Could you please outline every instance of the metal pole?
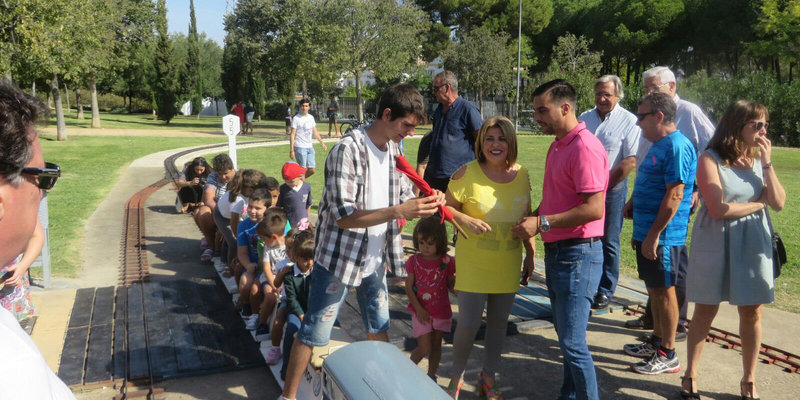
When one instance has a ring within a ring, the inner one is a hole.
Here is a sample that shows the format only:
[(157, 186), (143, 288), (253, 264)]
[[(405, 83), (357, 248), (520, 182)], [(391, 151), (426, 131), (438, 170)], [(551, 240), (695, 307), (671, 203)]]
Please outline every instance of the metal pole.
[(522, 13), (522, 0), (519, 0), (519, 12), (518, 35), (518, 53), (517, 76), (516, 105), (515, 106), (515, 126), (518, 131), (519, 128), (519, 109), (520, 87), (520, 80), (521, 58), (521, 35)]

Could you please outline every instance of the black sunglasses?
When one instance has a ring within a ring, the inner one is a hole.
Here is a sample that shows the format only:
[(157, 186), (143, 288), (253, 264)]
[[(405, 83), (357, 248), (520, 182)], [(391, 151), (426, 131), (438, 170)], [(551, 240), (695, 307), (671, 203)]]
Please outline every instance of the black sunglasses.
[(440, 90), (439, 89), (447, 85), (447, 83), (445, 83), (441, 85), (433, 85), (432, 88), (433, 89), (432, 93), (436, 93)]
[(761, 131), (762, 128), (766, 130), (768, 130), (769, 126), (769, 123), (767, 122), (757, 121), (759, 122), (751, 121), (750, 124), (752, 124), (754, 127), (756, 131)]
[(652, 112), (642, 113), (636, 114), (637, 116), (638, 121), (641, 121), (649, 115), (655, 114), (659, 111), (650, 111)]
[(45, 168), (24, 168), (20, 171), (23, 174), (36, 176), (36, 183), (39, 189), (45, 190), (49, 190), (53, 188), (61, 174), (60, 168), (57, 164), (49, 162), (45, 162)]

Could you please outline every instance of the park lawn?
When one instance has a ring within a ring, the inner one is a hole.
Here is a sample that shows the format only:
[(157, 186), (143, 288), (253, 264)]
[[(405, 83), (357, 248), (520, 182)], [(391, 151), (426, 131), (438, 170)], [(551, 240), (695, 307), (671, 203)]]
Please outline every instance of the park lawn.
[[(125, 136), (107, 137), (72, 136), (68, 141), (59, 142), (53, 137), (44, 136), (40, 138), (45, 159), (60, 165), (63, 173), (55, 188), (48, 193), (48, 202), (50, 221), (50, 236), (52, 276), (75, 277), (81, 265), (80, 254), (83, 238), (83, 227), (91, 214), (107, 195), (128, 165), (136, 159), (149, 154), (169, 149), (191, 146), (197, 146), (227, 142), (223, 137), (211, 138), (174, 138)], [(33, 272), (40, 276), (41, 272), (37, 269)], [(105, 262), (118, 263), (117, 259)]]
[[(792, 206), (800, 201), (800, 149), (775, 148), (773, 158), (776, 170), (787, 192), (787, 204), (784, 210), (779, 213), (773, 213), (775, 228), (782, 236), (786, 245), (789, 261), (784, 267), (783, 274), (777, 281), (775, 307), (796, 313), (800, 312), (800, 266), (796, 255), (800, 254), (800, 209)], [(532, 186), (532, 201), (535, 207), (540, 201), (546, 152), (553, 137), (533, 136), (520, 136), (519, 142), (518, 162), (529, 170)], [(281, 167), (288, 158), (289, 146), (275, 146), (277, 147), (245, 149), (238, 152), (241, 168), (257, 168), (281, 181), (280, 172)], [(635, 255), (629, 245), (632, 232), (632, 224), (630, 220), (625, 220), (621, 236), (621, 272), (630, 277), (637, 278)], [(312, 211), (316, 211), (322, 190), (324, 165), (326, 154), (317, 143), (316, 154), (317, 173), (308, 180), (311, 186), (314, 199)], [(417, 140), (405, 140), (406, 158), (415, 165), (417, 150)], [(541, 241), (537, 240), (537, 257), (542, 259), (544, 254)], [(629, 177), (629, 197), (632, 193), (634, 174)], [(411, 232), (416, 221), (411, 221), (403, 231)]]
[[(222, 116), (201, 116), (199, 119), (195, 116), (176, 115), (168, 125), (162, 121), (153, 119), (152, 114), (144, 113), (135, 114), (121, 113), (110, 113), (100, 112), (101, 126), (105, 129), (142, 129), (165, 130), (188, 130), (200, 132), (214, 132), (221, 131), (222, 121)], [(264, 131), (273, 132), (285, 132), (285, 120), (263, 120), (254, 120), (254, 130), (257, 134)], [(91, 113), (86, 111), (84, 120), (78, 120), (75, 109), (65, 113), (65, 122), (67, 127), (84, 128), (91, 128)], [(327, 120), (317, 120), (317, 128), (322, 137), (327, 137), (328, 125)], [(423, 134), (431, 129), (431, 125), (421, 125), (416, 130), (417, 134)], [(44, 126), (51, 127), (56, 127), (56, 118), (52, 115)]]

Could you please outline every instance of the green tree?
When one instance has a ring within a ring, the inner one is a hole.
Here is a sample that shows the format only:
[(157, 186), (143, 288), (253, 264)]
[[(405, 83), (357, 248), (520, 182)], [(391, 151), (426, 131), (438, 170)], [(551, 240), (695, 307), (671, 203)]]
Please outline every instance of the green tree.
[(186, 63), (187, 85), (186, 90), (192, 103), (192, 113), (197, 114), (199, 119), (199, 114), (202, 109), (202, 82), (200, 78), (200, 68), (201, 64), (197, 31), (194, 4), (193, 0), (190, 0), (190, 19), (188, 41), (188, 49)]
[(579, 72), (591, 74), (596, 74), (600, 71), (601, 65), (602, 51), (598, 52), (593, 52), (589, 50), (593, 39), (588, 39), (583, 36), (577, 37), (570, 33), (568, 33), (563, 36), (558, 38), (557, 44), (553, 46), (553, 54), (552, 65), (557, 69), (564, 70), (571, 73)]
[(157, 5), (157, 20), (156, 24), (157, 34), (157, 42), (155, 60), (155, 69), (156, 73), (155, 92), (158, 119), (163, 120), (168, 124), (173, 117), (177, 114), (176, 104), (175, 73), (174, 65), (171, 60), (172, 52), (171, 42), (167, 34), (167, 24), (165, 0), (158, 0)]
[(757, 56), (773, 57), (773, 67), (777, 80), (781, 82), (781, 72), (779, 58), (785, 58), (791, 62), (790, 67), (800, 61), (800, 0), (763, 0), (761, 6), (756, 27), (758, 36), (762, 38), (749, 46), (750, 51)]
[(493, 33), (487, 28), (481, 27), (465, 34), (460, 41), (447, 49), (442, 55), (445, 69), (453, 71), (458, 77), (459, 87), (477, 94), (482, 114), (482, 101), (485, 95), (500, 92), (511, 84), (515, 57), (507, 46), (508, 36), (505, 32)]
[(363, 119), (363, 104), (360, 77), (364, 70), (371, 70), (376, 77), (386, 80), (399, 76), (403, 73), (411, 70), (420, 56), (423, 37), (429, 26), (426, 16), (420, 9), (410, 4), (398, 2), (394, 0), (344, 0), (328, 3), (328, 20), (334, 23), (328, 30), (333, 33), (338, 29), (338, 33), (329, 38), (333, 48), (341, 49), (333, 54), (337, 64), (355, 78), (356, 94), (358, 109), (358, 118)]
[(114, 53), (115, 81), (112, 85), (113, 90), (128, 99), (128, 111), (133, 112), (133, 99), (138, 98), (150, 104), (153, 97), (152, 87), (155, 80), (155, 30), (156, 14), (155, 3), (151, 0), (116, 0), (121, 18), (115, 26)]

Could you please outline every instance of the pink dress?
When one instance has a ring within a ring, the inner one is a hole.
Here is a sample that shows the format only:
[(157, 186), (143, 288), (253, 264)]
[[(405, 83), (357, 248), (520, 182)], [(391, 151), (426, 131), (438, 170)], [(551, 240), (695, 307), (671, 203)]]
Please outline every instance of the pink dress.
[[(452, 311), (449, 300), (447, 283), (448, 277), (455, 275), (455, 263), (453, 257), (445, 255), (436, 260), (429, 261), (424, 259), (420, 254), (415, 254), (408, 259), (405, 264), (406, 269), (409, 274), (414, 274), (414, 291), (423, 308), (429, 313), (431, 317), (439, 319), (448, 319), (452, 318)], [(415, 312), (412, 305), (410, 303), (407, 309), (413, 313)]]
[[(0, 291), (0, 306), (8, 310), (20, 321), (25, 319), (34, 315), (35, 310), (31, 300), (30, 287), (30, 283), (27, 272), (21, 279), (21, 285), (17, 286), (4, 285)], [(17, 264), (21, 257), (21, 255), (0, 269), (0, 276), (5, 274), (9, 268)]]

